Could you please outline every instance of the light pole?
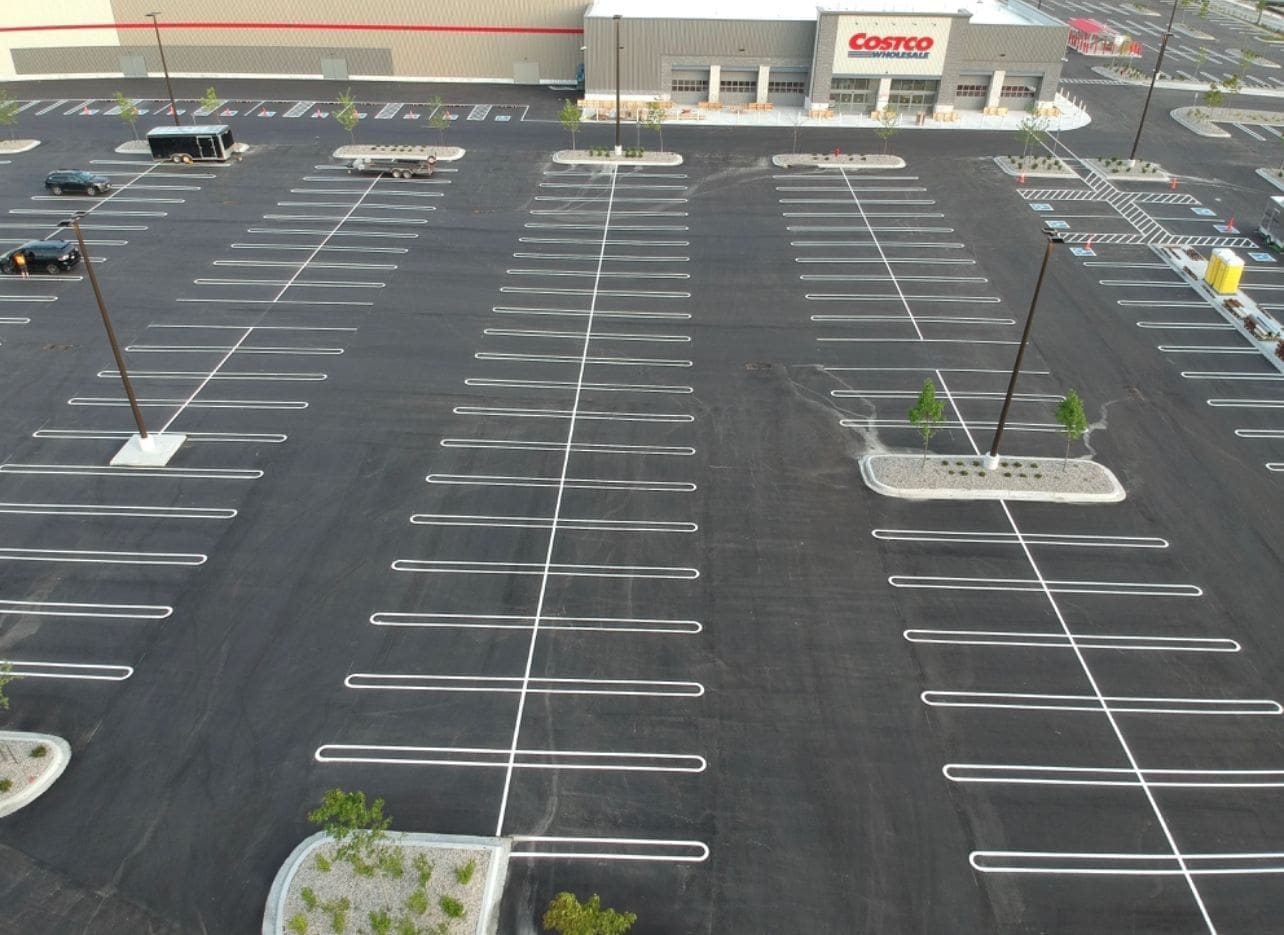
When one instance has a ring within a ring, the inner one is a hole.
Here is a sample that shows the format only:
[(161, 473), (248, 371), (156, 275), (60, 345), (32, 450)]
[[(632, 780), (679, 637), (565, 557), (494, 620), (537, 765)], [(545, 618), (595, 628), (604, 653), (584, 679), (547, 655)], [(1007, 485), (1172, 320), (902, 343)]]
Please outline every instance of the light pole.
[(618, 157), (622, 155), (621, 135), (621, 102), (620, 41), (619, 37), (621, 14), (613, 15), (614, 25), (615, 59), (615, 155)]
[(149, 435), (120, 349), (82, 233), (79, 222), (82, 215), (78, 213), (67, 220), (60, 222), (59, 226), (72, 228), (76, 236), (80, 252), (100, 313), (134, 419), (138, 429), (141, 446), (146, 449), (152, 447), (153, 443)]
[(1045, 250), (1021, 337), (1016, 358), (1007, 388), (992, 444), (986, 460), (986, 468), (992, 470), (998, 466), (1000, 441), (1003, 433), (1034, 318), (1037, 302), (1054, 244), (1063, 243), (1064, 239), (1061, 233), (1046, 227), (1042, 229), (1047, 241)]
[(161, 12), (151, 12), (143, 14), (152, 20), (161, 61), (163, 72), (171, 106), (171, 111), (175, 126), (180, 124), (179, 117), (160, 34), (157, 18)]
[(1141, 114), (1137, 131), (1130, 154), (1130, 162), (1135, 161), (1137, 151), (1149, 105), (1151, 100), (1168, 41), (1171, 37), (1173, 24), (1180, 0), (1174, 0), (1168, 24), (1162, 37), (1155, 65)]

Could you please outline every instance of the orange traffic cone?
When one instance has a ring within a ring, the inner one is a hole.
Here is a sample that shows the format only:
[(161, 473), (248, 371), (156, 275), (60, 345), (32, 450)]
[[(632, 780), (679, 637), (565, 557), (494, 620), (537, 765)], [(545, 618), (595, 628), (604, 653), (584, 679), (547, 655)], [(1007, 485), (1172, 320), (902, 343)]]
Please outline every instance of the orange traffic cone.
[(1025, 173), (1020, 173), (1018, 180), (1018, 184), (1025, 184)]
[(1178, 183), (1177, 176), (1172, 176), (1174, 177), (1170, 177), (1170, 190), (1176, 190)]
[(86, 104), (82, 109), (81, 114), (84, 115), (90, 115), (90, 110)]

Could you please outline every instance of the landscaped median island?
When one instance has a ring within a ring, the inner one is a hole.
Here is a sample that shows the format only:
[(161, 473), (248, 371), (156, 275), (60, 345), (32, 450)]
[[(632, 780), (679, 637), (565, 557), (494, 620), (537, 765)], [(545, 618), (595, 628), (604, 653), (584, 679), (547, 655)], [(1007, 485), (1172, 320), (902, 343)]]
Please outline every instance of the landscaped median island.
[(588, 149), (573, 149), (557, 151), (553, 156), (553, 163), (567, 165), (677, 166), (683, 164), (683, 157), (679, 154), (671, 152), (648, 152), (638, 147), (625, 147), (621, 156), (615, 156), (612, 148), (604, 147), (595, 147)]
[(1075, 503), (1116, 502), (1125, 499), (1124, 489), (1111, 471), (1093, 461), (1082, 459), (1003, 457), (995, 469), (986, 469), (984, 457), (976, 455), (953, 456), (912, 454), (878, 454), (863, 456), (860, 461), (862, 476), (870, 488), (883, 495), (911, 499), (996, 499)]
[(781, 168), (805, 167), (816, 168), (838, 168), (899, 169), (905, 167), (905, 160), (899, 156), (880, 154), (844, 153), (839, 150), (832, 153), (802, 153), (778, 154), (772, 157), (773, 164)]
[(50, 787), (66, 768), (71, 756), (69, 744), (62, 738), (42, 733), (7, 731), (0, 731), (0, 816), (10, 814), (30, 803)]

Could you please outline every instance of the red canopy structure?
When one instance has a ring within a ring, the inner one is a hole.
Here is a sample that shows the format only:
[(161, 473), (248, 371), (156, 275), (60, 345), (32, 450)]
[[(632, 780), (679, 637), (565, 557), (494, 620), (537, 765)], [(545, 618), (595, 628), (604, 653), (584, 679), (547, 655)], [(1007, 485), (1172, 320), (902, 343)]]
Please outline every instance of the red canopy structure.
[(1084, 55), (1112, 57), (1124, 56), (1131, 57), (1139, 57), (1142, 52), (1141, 44), (1095, 20), (1084, 18), (1075, 18), (1067, 21), (1071, 29), (1067, 41), (1069, 47)]

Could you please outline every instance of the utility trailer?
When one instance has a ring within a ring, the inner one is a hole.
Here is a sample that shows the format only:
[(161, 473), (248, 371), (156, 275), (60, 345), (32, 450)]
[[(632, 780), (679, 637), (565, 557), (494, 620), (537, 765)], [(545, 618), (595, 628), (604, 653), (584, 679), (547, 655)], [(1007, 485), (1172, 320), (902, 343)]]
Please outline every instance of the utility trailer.
[(1271, 196), (1268, 200), (1262, 219), (1257, 229), (1257, 233), (1261, 236), (1268, 247), (1278, 250), (1284, 249), (1284, 196)]
[(147, 134), (147, 140), (153, 159), (189, 164), (195, 161), (212, 161), (225, 162), (231, 159), (240, 160), (249, 147), (245, 143), (235, 143), (230, 127), (222, 124), (212, 125), (164, 126), (151, 129)]
[(349, 173), (358, 172), (376, 172), (385, 173), (394, 178), (406, 179), (414, 177), (432, 177), (437, 157), (429, 155), (425, 158), (399, 158), (384, 156), (359, 156), (352, 159), (348, 169)]

